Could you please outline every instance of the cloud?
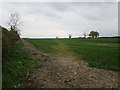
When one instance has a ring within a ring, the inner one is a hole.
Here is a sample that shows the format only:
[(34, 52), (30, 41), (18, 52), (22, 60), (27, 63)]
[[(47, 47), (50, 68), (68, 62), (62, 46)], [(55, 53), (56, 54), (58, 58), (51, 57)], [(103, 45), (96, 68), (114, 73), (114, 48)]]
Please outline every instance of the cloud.
[(54, 37), (58, 36), (62, 37), (66, 37), (69, 35), (67, 34), (72, 34), (74, 36), (82, 36), (84, 32), (88, 33), (92, 30), (96, 30), (99, 31), (101, 36), (110, 36), (117, 35), (118, 31), (118, 27), (117, 23), (118, 19), (118, 14), (117, 10), (118, 10), (116, 2), (73, 2), (41, 2), (37, 3), (29, 2), (17, 2), (15, 3), (2, 3), (2, 22), (1, 24), (6, 27), (8, 27), (5, 22), (7, 22), (8, 18), (6, 17), (9, 17), (10, 13), (18, 12), (20, 14), (22, 22), (24, 23), (20, 26), (21, 32), (21, 36), (32, 37)]

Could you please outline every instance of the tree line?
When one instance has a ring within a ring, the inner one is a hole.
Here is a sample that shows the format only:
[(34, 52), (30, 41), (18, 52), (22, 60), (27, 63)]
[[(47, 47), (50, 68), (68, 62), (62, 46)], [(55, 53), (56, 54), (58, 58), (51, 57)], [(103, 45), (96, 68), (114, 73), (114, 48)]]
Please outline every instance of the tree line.
[[(88, 35), (90, 39), (91, 38), (98, 38), (99, 36), (99, 32), (97, 31), (90, 31), (90, 33), (88, 34), (84, 33), (83, 35), (84, 37), (82, 38), (87, 38)], [(71, 38), (72, 38), (72, 34), (69, 34), (68, 37)], [(60, 37), (57, 36), (56, 38), (58, 39)], [(81, 38), (80, 36), (79, 38)]]

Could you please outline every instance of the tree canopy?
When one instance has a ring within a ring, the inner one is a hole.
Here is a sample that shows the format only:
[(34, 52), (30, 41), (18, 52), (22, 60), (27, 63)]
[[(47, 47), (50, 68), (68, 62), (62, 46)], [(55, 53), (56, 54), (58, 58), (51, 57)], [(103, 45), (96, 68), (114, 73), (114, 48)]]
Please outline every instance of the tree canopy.
[(89, 35), (90, 36), (93, 38), (98, 38), (99, 34), (99, 32), (95, 31), (91, 31)]
[(18, 13), (12, 13), (9, 18), (8, 25), (10, 25), (10, 30), (13, 31), (17, 32), (18, 34), (19, 29), (18, 31), (18, 26), (21, 24), (20, 17)]

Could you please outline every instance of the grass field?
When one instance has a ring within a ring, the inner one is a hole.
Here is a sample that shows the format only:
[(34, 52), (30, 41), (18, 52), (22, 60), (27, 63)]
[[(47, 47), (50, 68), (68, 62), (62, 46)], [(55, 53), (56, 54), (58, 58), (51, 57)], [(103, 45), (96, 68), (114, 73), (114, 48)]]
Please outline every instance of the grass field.
[(79, 60), (83, 60), (87, 62), (88, 62), (89, 66), (102, 69), (110, 70), (119, 71), (118, 66), (118, 38), (101, 38), (97, 39), (25, 39), (34, 45), (35, 47), (41, 51), (45, 52), (46, 53), (56, 53), (58, 52), (57, 45), (61, 43), (64, 43), (60, 45), (64, 45), (68, 47), (70, 51), (74, 52), (75, 54), (79, 59)]

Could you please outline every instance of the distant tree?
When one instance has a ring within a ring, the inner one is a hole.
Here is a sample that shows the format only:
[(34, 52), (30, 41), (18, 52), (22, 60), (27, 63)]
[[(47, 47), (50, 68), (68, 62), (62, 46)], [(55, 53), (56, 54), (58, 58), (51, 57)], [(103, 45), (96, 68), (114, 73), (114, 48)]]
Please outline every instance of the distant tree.
[(18, 26), (21, 24), (20, 17), (18, 13), (12, 13), (9, 18), (8, 25), (10, 26), (10, 30), (13, 31), (15, 31), (17, 34), (19, 31)]
[(73, 35), (69, 34), (69, 38), (72, 38), (72, 36)]
[(83, 36), (84, 34), (84, 38), (86, 38), (87, 35), (84, 31)]
[(56, 36), (56, 40), (57, 39), (60, 37)]
[(89, 35), (90, 36), (93, 38), (98, 38), (99, 34), (97, 31), (91, 31)]
[(95, 31), (91, 31), (89, 35), (90, 36), (93, 38), (95, 37), (94, 32)]
[(95, 34), (95, 38), (98, 38), (99, 34), (96, 30)]

